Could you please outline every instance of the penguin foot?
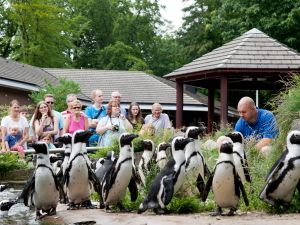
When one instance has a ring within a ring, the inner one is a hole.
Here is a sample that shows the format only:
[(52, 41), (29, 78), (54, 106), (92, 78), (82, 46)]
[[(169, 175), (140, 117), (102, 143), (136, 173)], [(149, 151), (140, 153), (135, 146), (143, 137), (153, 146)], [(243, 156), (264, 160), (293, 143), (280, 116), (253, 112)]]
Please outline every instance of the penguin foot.
[(127, 209), (120, 203), (117, 204), (117, 205), (121, 213), (122, 212), (129, 212), (132, 210)]
[(95, 209), (96, 207), (92, 204), (90, 200), (87, 200), (81, 203), (81, 207), (85, 207), (87, 209)]
[(47, 214), (50, 216), (55, 215), (56, 215), (56, 208), (51, 208)]
[(75, 210), (79, 209), (80, 204), (79, 206), (79, 204), (75, 204), (74, 202), (70, 202), (69, 204), (69, 208), (68, 206), (67, 210)]
[(222, 214), (222, 209), (219, 207), (218, 207), (215, 212), (210, 213), (210, 216), (221, 216)]
[(108, 204), (105, 204), (105, 211), (107, 212), (111, 210)]
[(100, 209), (104, 209), (105, 207), (105, 206), (104, 202), (100, 201), (99, 207)]
[(164, 208), (154, 208), (153, 210), (155, 214), (159, 215), (163, 215), (170, 214), (170, 211)]
[(36, 212), (36, 216), (35, 220), (38, 221), (36, 220), (40, 220), (46, 216), (47, 216), (47, 214), (43, 214), (39, 211), (41, 210), (37, 210)]
[(227, 215), (228, 216), (234, 216), (235, 214), (236, 209), (234, 208), (230, 208), (230, 210)]

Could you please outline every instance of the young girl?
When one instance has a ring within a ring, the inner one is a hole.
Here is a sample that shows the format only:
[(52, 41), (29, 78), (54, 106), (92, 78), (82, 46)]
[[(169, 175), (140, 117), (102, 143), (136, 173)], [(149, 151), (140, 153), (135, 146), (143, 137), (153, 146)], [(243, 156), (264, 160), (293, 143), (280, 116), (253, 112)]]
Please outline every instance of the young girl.
[(52, 142), (52, 136), (50, 134), (46, 134), (42, 136), (41, 136), (40, 140), (46, 142), (48, 146), (48, 149), (52, 149), (56, 148)]

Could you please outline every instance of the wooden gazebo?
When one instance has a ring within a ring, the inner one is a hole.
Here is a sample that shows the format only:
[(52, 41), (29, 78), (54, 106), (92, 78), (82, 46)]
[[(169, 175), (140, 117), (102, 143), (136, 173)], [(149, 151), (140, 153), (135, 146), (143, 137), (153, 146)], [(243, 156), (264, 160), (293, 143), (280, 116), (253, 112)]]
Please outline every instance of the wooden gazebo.
[(283, 83), (278, 81), (300, 71), (300, 55), (295, 51), (282, 44), (276, 40), (271, 38), (264, 33), (254, 28), (228, 43), (212, 51), (174, 71), (164, 76), (166, 78), (176, 82), (177, 96), (176, 127), (181, 127), (182, 123), (183, 95), (183, 85), (186, 84), (209, 89), (208, 90), (208, 130), (212, 131), (213, 118), (214, 112), (214, 101), (213, 97), (216, 89), (220, 89), (221, 99), (221, 107), (220, 120), (222, 125), (227, 124), (228, 110), (228, 89), (255, 90), (280, 89)]

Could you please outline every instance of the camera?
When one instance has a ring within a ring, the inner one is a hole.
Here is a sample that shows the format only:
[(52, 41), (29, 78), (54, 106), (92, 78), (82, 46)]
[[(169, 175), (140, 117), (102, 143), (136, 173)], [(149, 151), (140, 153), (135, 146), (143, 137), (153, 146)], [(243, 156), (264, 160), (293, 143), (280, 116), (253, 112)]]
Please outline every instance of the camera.
[(113, 125), (113, 131), (119, 131), (119, 125)]

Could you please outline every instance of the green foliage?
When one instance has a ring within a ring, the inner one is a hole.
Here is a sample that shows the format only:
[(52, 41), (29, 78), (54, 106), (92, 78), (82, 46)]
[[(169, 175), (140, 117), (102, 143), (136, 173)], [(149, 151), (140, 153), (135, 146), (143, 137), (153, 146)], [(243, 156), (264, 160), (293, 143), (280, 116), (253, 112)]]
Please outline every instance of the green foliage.
[(27, 166), (25, 162), (21, 161), (19, 161), (19, 157), (18, 154), (10, 153), (6, 153), (4, 154), (0, 154), (0, 169), (1, 175), (3, 172), (3, 174), (8, 171), (19, 169), (27, 168)]
[(1, 119), (6, 116), (8, 115), (9, 111), (9, 106), (7, 105), (0, 105), (0, 119)]
[(11, 3), (8, 8), (11, 12), (9, 19), (15, 24), (17, 25), (17, 30), (14, 37), (11, 39), (14, 50), (11, 55), (12, 58), (32, 65), (43, 67), (64, 67), (69, 64), (69, 59), (66, 54), (68, 49), (72, 48), (72, 44), (68, 37), (69, 29), (67, 21), (65, 17), (64, 8), (57, 6), (56, 2), (45, 0), (31, 0), (29, 1), (7, 1)]
[(281, 91), (279, 95), (272, 99), (269, 104), (274, 110), (274, 111), (279, 129), (279, 136), (275, 143), (275, 147), (283, 149), (284, 145), (285, 147), (287, 133), (293, 128), (293, 121), (299, 119), (300, 97), (300, 77), (296, 74), (289, 80), (284, 82), (285, 86), (285, 90)]
[(68, 80), (65, 78), (60, 77), (59, 80), (59, 84), (57, 85), (52, 84), (48, 81), (46, 79), (45, 84), (46, 82), (45, 87), (44, 87), (37, 92), (33, 92), (28, 96), (32, 99), (34, 103), (38, 103), (39, 101), (43, 100), (43, 96), (48, 93), (53, 94), (55, 97), (55, 104), (54, 106), (57, 111), (61, 111), (65, 110), (67, 106), (66, 101), (66, 96), (71, 93), (72, 93), (76, 94), (80, 92), (80, 88), (78, 84), (76, 82)]

